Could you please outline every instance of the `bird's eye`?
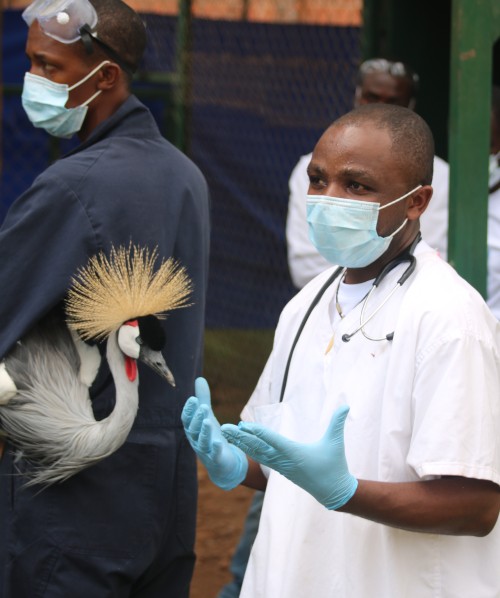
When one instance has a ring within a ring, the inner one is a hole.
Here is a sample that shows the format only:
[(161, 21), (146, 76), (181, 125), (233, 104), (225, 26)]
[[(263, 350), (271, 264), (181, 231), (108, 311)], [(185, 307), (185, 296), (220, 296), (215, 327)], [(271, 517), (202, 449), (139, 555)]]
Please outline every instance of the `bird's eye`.
[(136, 339), (137, 344), (142, 345), (144, 344), (144, 342), (142, 338), (140, 337), (142, 336), (137, 336)]

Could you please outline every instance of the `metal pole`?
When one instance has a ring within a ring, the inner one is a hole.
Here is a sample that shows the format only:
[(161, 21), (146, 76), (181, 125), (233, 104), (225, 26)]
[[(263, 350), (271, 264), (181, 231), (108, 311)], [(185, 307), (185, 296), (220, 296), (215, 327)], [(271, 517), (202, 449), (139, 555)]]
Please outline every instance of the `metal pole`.
[(179, 10), (176, 39), (176, 50), (177, 54), (176, 63), (177, 81), (175, 85), (174, 98), (174, 119), (173, 143), (182, 150), (186, 152), (188, 149), (188, 133), (189, 109), (191, 90), (191, 0), (179, 0)]

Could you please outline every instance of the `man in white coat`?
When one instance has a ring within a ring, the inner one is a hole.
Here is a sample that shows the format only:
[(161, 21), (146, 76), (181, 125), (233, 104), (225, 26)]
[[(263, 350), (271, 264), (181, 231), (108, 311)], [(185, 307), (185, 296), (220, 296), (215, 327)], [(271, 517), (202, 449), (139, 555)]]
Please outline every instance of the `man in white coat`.
[[(287, 251), (289, 271), (294, 285), (299, 289), (321, 272), (332, 266), (316, 249), (309, 238), (306, 216), (306, 197), (309, 184), (307, 169), (313, 153), (301, 157), (292, 172), (289, 182), (289, 200), (286, 227)], [(419, 76), (405, 63), (389, 61), (383, 58), (375, 58), (363, 62), (359, 68), (354, 101), (356, 106), (372, 103), (383, 103), (399, 105), (414, 109), (419, 82)], [(426, 211), (421, 221), (421, 227), (424, 239), (446, 259), (447, 242), (449, 170), (448, 162), (435, 155), (432, 184), (433, 188), (432, 204)], [(234, 578), (222, 589), (217, 598), (238, 598), (249, 552), (257, 531), (263, 498), (259, 491), (253, 499), (245, 524), (245, 528), (232, 559), (230, 567)]]
[(343, 269), (330, 268), (305, 286), (282, 311), (271, 356), (237, 426), (217, 423), (211, 407), (207, 381), (198, 378), (195, 396), (187, 400), (182, 417), (186, 435), (214, 483), (227, 490), (241, 483), (266, 490), (260, 526), (243, 583), (241, 598), (403, 598), (492, 598), (500, 596), (500, 525), (497, 521), (500, 507), (500, 326), (478, 293), (420, 238), (419, 221), (432, 196), (433, 137), (428, 127), (417, 114), (406, 108), (379, 104), (359, 107), (331, 125), (316, 144), (308, 171), (310, 182), (306, 211), (314, 245), (323, 256)]

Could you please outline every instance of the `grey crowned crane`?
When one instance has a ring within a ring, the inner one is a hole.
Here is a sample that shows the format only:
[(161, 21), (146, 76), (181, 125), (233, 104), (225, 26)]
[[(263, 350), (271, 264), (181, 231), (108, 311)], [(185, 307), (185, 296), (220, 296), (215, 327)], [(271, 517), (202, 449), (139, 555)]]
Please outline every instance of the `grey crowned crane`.
[[(159, 321), (171, 310), (186, 306), (192, 287), (184, 268), (171, 259), (163, 261), (156, 270), (157, 252), (131, 246), (112, 249), (109, 258), (102, 253), (94, 257), (75, 275), (65, 303), (66, 318), (51, 314), (43, 319), (18, 342), (0, 364), (0, 433), (10, 441), (18, 455), (30, 463), (27, 473), (27, 484), (48, 485), (63, 481), (83, 469), (112, 454), (123, 444), (132, 426), (138, 410), (138, 386), (137, 359), (146, 363), (175, 386), (174, 379), (160, 352), (166, 340)], [(107, 338), (106, 356), (116, 389), (115, 407), (109, 416), (99, 422), (95, 419), (88, 390), (97, 374), (101, 359), (98, 347), (85, 341), (99, 341)]]

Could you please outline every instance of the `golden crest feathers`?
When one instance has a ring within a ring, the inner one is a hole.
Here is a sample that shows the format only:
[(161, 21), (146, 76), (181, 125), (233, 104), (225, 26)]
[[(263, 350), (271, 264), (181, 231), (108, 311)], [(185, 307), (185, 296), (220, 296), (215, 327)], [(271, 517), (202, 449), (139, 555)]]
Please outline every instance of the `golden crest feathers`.
[(67, 296), (65, 305), (68, 326), (77, 332), (83, 340), (95, 339), (101, 340), (117, 329), (125, 322), (134, 318), (151, 315), (161, 318), (165, 318), (165, 312), (188, 306), (188, 300), (192, 290), (192, 284), (184, 268), (172, 258), (162, 261), (159, 267), (155, 269), (158, 253), (157, 249), (151, 250), (130, 244), (128, 248), (120, 246), (118, 249), (112, 248), (108, 257), (102, 252), (91, 258), (86, 266), (78, 270)]

